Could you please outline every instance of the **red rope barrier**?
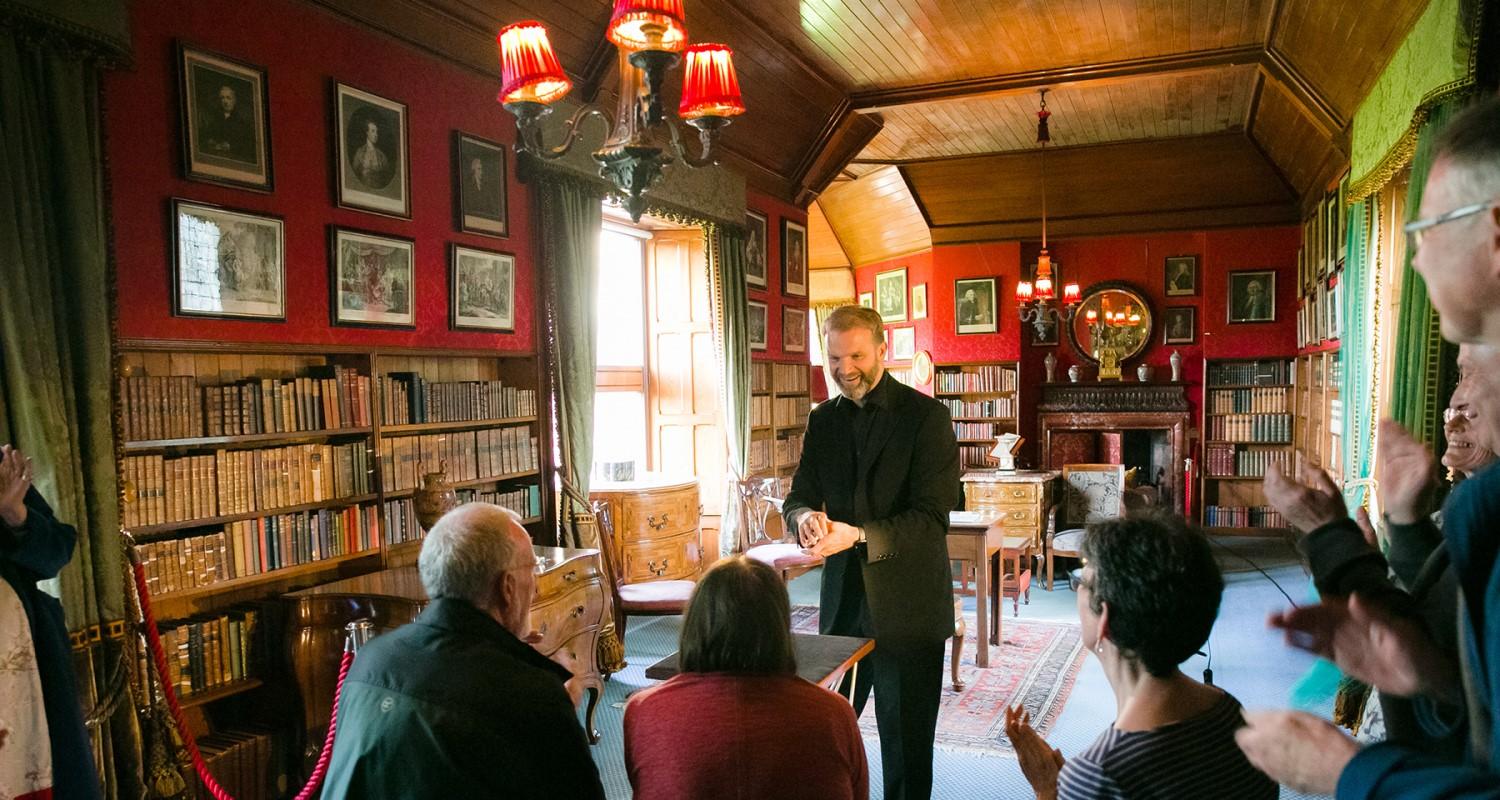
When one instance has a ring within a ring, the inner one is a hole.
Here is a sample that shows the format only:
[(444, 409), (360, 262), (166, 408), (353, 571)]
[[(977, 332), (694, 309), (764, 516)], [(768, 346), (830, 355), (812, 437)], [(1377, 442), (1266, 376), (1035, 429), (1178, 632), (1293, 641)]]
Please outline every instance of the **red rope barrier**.
[[(212, 775), (188, 729), (174, 685), (168, 680), (169, 672), (165, 654), (157, 627), (147, 586), (144, 565), (138, 561), (132, 549), (130, 556), (137, 594), (154, 666), (178, 732), (184, 742), (192, 763), (204, 786), (216, 800), (234, 800)], [(296, 800), (308, 800), (318, 792), (328, 767), (337, 727), (338, 710), (342, 687), (353, 660), (353, 652), (347, 648), (342, 656), (329, 726), (321, 753), (312, 774), (304, 787), (296, 796)]]

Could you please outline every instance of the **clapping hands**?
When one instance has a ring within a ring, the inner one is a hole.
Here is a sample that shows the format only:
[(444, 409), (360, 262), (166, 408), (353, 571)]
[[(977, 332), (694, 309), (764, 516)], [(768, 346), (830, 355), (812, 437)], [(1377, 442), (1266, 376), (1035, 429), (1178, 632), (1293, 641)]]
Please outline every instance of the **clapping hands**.
[(1348, 518), (1348, 513), (1341, 491), (1325, 471), (1311, 467), (1303, 467), (1301, 484), (1285, 476), (1274, 463), (1266, 471), (1263, 483), (1267, 502), (1278, 510), (1291, 525), (1306, 533), (1331, 523)]
[(1019, 705), (1006, 708), (1005, 731), (1017, 754), (1023, 773), (1035, 792), (1038, 800), (1055, 800), (1057, 794), (1058, 776), (1065, 760), (1059, 750), (1050, 747), (1031, 725), (1029, 712)]

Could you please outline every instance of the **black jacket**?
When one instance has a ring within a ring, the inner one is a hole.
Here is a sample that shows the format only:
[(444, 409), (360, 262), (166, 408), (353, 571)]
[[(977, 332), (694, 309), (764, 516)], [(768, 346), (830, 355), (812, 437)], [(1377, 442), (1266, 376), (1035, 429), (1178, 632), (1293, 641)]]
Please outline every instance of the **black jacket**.
[[(822, 580), (820, 627), (828, 634), (845, 596), (843, 583), (858, 566), (869, 611), (870, 634), (879, 639), (940, 640), (954, 635), (951, 574), (946, 542), (950, 513), (961, 495), (959, 452), (947, 407), (886, 375), (868, 395), (862, 410), (842, 396), (819, 405), (809, 417), (802, 456), (783, 510), (788, 530), (795, 531), (797, 518), (806, 510), (824, 510), (832, 520), (863, 527), (869, 543), (828, 557)], [(873, 414), (865, 441), (856, 449), (854, 417), (856, 413)]]
[(575, 710), (563, 685), (571, 673), (525, 644), (491, 618), (461, 599), (437, 598), (412, 623), (376, 638), (357, 655), (342, 690), (337, 733), (322, 798), (604, 798), (602, 786)]

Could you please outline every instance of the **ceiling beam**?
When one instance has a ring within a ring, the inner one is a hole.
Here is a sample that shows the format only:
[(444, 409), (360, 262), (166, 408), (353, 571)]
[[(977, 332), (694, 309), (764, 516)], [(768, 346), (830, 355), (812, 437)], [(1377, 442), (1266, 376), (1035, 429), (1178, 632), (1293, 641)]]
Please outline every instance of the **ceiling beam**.
[(1275, 47), (1265, 50), (1259, 64), (1259, 69), (1270, 81), (1287, 94), (1300, 113), (1343, 154), (1348, 155), (1349, 149), (1345, 140), (1348, 123), (1311, 83)]
[(1011, 73), (993, 76), (855, 93), (849, 97), (853, 108), (862, 111), (940, 100), (1019, 92), (1060, 85), (1125, 79), (1144, 76), (1195, 72), (1242, 64), (1258, 64), (1265, 50), (1257, 44), (1147, 58)]
[(809, 146), (794, 172), (792, 182), (797, 188), (793, 203), (800, 206), (812, 202), (838, 175), (856, 155), (864, 149), (882, 130), (885, 121), (878, 115), (862, 114), (853, 111), (846, 98), (835, 110), (815, 141)]

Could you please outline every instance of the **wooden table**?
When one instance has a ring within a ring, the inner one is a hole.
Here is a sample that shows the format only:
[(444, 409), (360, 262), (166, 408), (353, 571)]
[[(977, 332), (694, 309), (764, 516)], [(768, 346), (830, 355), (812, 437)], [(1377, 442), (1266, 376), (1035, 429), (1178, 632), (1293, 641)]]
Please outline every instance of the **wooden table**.
[[(832, 691), (836, 691), (845, 674), (851, 670), (857, 677), (857, 663), (874, 649), (875, 641), (869, 638), (797, 633), (794, 637), (794, 647), (798, 670), (798, 676)], [(663, 681), (679, 673), (678, 653), (674, 652), (645, 669), (646, 678)]]
[[(991, 580), (990, 559), (1004, 547), (1005, 529), (999, 525), (1000, 514), (982, 512), (950, 512), (950, 519), (947, 546), (950, 558), (974, 565), (977, 628), (979, 632), (975, 637), (977, 648), (975, 659), (977, 667), (989, 668), (989, 643), (999, 644), (1001, 611), (998, 588)], [(991, 632), (989, 638), (984, 635), (985, 631)]]

